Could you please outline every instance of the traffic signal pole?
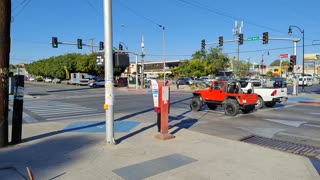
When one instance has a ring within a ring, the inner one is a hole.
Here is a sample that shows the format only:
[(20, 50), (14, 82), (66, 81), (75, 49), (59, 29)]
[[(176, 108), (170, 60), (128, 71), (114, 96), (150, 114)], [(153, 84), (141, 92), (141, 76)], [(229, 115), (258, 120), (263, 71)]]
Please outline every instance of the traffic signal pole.
[(10, 38), (11, 4), (11, 0), (1, 0), (0, 3), (0, 147), (5, 147), (8, 143), (8, 98), (9, 78), (9, 67), (10, 45)]
[(105, 82), (106, 80), (105, 87), (105, 102), (104, 107), (106, 114), (106, 139), (107, 143), (111, 144), (115, 144), (114, 133), (114, 102), (113, 81), (113, 59), (112, 32), (112, 0), (105, 0), (103, 1), (104, 9), (104, 31), (105, 53), (105, 58), (104, 56), (105, 62)]

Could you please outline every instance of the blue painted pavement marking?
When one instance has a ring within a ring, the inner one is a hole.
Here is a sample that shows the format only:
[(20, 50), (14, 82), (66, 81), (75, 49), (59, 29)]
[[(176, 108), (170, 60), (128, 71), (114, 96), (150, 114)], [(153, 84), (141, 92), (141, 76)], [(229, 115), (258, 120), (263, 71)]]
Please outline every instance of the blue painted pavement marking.
[[(89, 121), (87, 122), (77, 122), (71, 123), (64, 128), (63, 131), (68, 132), (106, 132), (106, 126), (105, 121)], [(130, 121), (115, 121), (114, 124), (114, 131), (119, 133), (120, 132), (128, 132), (140, 124), (140, 122)]]
[(313, 157), (309, 157), (309, 159), (316, 170), (317, 170), (318, 174), (320, 174), (320, 163), (318, 159), (317, 161), (317, 159)]
[(292, 102), (299, 101), (311, 101), (315, 100), (315, 99), (307, 97), (288, 97), (288, 101)]

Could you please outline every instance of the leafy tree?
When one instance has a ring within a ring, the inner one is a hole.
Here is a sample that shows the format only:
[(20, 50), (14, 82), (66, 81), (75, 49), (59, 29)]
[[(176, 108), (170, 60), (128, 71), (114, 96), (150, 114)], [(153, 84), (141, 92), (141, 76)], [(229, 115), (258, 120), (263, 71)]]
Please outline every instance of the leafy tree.
[(235, 67), (234, 75), (238, 77), (244, 77), (248, 75), (248, 71), (250, 67), (250, 63), (246, 61), (234, 61), (234, 64), (236, 68)]
[(200, 50), (202, 51), (197, 51), (192, 55), (192, 59), (188, 60), (184, 60), (180, 62), (179, 66), (175, 67), (171, 69), (173, 75), (176, 76), (190, 76), (188, 77), (205, 76), (210, 74), (214, 74), (222, 70), (227, 70), (230, 66), (230, 62), (229, 58), (225, 55), (221, 53), (222, 48), (210, 48), (208, 52), (206, 51)]
[(266, 74), (267, 77), (273, 77), (273, 73), (270, 71), (269, 70)]
[(272, 66), (280, 66), (280, 60), (278, 59), (274, 61), (269, 65)]

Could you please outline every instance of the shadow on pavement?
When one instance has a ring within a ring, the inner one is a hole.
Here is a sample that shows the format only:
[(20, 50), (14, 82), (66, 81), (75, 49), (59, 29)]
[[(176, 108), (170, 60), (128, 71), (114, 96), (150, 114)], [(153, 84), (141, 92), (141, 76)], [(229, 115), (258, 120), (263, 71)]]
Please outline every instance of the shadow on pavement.
[[(95, 146), (100, 140), (96, 138), (90, 138), (85, 135), (80, 135), (79, 134), (72, 136), (57, 136), (46, 140), (23, 145), (11, 146), (12, 148), (3, 149), (0, 155), (1, 162), (0, 163), (0, 167), (9, 167), (15, 168), (19, 171), (24, 173), (26, 167), (29, 167), (33, 173), (35, 179), (51, 179), (62, 178), (66, 174), (65, 167), (67, 167), (74, 163), (74, 161), (78, 161), (83, 155), (87, 156), (87, 154), (83, 154), (89, 149)], [(4, 179), (18, 177), (18, 172), (10, 171), (5, 171), (1, 170), (0, 173), (0, 177)]]

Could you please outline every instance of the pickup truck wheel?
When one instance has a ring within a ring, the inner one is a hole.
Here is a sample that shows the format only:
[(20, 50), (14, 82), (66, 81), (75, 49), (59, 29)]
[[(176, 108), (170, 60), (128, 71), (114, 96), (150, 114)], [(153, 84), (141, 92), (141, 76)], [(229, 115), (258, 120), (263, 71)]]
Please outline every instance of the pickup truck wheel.
[(218, 109), (217, 108), (218, 106), (214, 104), (210, 103), (207, 103), (207, 107), (212, 110)]
[(258, 97), (258, 99), (257, 103), (256, 108), (259, 109), (263, 108), (264, 104), (264, 102), (262, 98), (260, 97)]
[(202, 104), (201, 100), (197, 97), (193, 97), (191, 101), (191, 102), (190, 106), (193, 111), (199, 111), (201, 109), (202, 105)]
[(274, 101), (265, 103), (266, 106), (269, 107), (274, 107), (276, 103), (277, 102), (272, 102)]
[(236, 100), (227, 100), (227, 101), (224, 105), (224, 107), (225, 115), (230, 116), (234, 116), (238, 114), (239, 110), (239, 105)]

